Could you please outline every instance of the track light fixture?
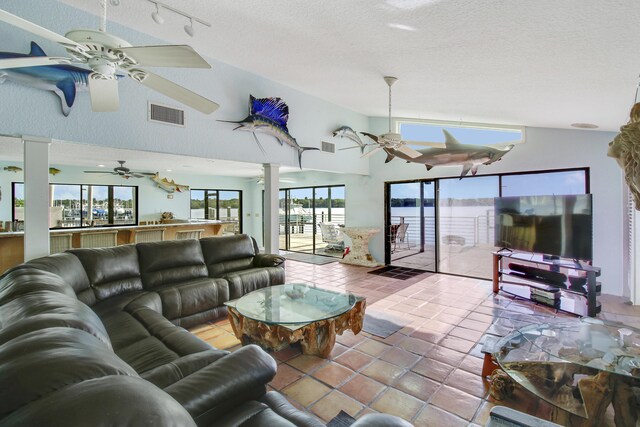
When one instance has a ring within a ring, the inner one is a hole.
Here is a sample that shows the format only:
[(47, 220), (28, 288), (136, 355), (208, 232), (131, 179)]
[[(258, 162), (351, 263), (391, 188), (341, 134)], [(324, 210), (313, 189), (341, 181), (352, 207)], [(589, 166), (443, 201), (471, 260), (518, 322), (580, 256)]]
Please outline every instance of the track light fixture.
[(184, 26), (184, 30), (189, 36), (193, 37), (194, 35), (193, 19), (190, 19), (190, 24), (188, 24)]
[(161, 25), (164, 23), (164, 19), (160, 14), (160, 7), (157, 3), (156, 5), (156, 11), (152, 13), (152, 17), (155, 22), (160, 25)]
[(189, 36), (193, 37), (195, 33), (194, 25), (194, 21), (211, 28), (211, 24), (196, 17), (187, 13), (174, 8), (166, 4), (156, 0), (146, 0), (148, 1), (156, 6), (156, 11), (152, 13), (152, 19), (158, 24), (164, 24), (164, 18), (160, 14), (160, 8), (162, 8), (170, 11), (189, 19), (189, 23), (184, 26), (184, 30)]

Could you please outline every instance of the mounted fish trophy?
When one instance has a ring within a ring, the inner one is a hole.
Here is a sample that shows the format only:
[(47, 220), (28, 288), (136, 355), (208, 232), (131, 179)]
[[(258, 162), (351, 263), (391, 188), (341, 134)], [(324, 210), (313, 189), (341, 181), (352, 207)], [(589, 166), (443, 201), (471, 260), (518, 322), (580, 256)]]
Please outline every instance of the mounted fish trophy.
[(640, 101), (631, 108), (629, 122), (625, 125), (621, 126), (619, 134), (609, 143), (608, 156), (616, 159), (618, 163), (623, 169), (625, 176), (625, 180), (633, 196), (636, 210), (640, 210)]
[(301, 147), (293, 137), (289, 133), (287, 126), (289, 112), (287, 104), (280, 98), (276, 97), (266, 98), (256, 98), (250, 95), (249, 108), (249, 115), (241, 121), (233, 121), (217, 120), (220, 122), (239, 124), (232, 130), (239, 130), (251, 132), (254, 136), (255, 140), (262, 152), (266, 155), (266, 152), (254, 132), (261, 132), (274, 137), (282, 145), (285, 143), (297, 150), (299, 166), (302, 170), (301, 159), (303, 152), (310, 150), (319, 150), (318, 148), (312, 147)]

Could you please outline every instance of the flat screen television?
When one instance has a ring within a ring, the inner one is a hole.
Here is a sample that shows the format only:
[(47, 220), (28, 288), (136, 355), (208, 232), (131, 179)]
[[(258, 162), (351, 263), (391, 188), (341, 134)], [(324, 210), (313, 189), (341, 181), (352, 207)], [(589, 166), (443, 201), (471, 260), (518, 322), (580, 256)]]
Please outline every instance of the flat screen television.
[(579, 195), (532, 196), (495, 198), (495, 246), (505, 248), (578, 260), (592, 261), (592, 196), (588, 194)]

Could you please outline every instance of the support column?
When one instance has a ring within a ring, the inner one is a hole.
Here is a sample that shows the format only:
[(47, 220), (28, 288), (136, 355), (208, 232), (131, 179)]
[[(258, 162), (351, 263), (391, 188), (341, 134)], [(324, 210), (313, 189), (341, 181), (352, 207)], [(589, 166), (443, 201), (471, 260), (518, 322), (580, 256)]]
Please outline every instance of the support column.
[(264, 172), (264, 227), (264, 242), (265, 252), (269, 254), (279, 254), (279, 164), (263, 164)]
[(24, 257), (25, 261), (35, 258), (49, 255), (49, 145), (52, 140), (44, 138), (23, 136), (24, 150), (24, 196), (25, 200), (24, 223)]

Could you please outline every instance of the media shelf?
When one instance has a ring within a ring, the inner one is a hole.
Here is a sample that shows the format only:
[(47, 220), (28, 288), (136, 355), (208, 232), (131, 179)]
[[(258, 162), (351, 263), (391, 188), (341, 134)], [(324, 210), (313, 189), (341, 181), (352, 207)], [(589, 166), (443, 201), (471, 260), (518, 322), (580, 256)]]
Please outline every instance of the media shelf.
[(594, 317), (601, 311), (601, 306), (597, 299), (601, 289), (601, 284), (595, 279), (600, 275), (601, 269), (586, 263), (564, 259), (548, 259), (541, 254), (514, 252), (507, 250), (502, 250), (493, 253), (493, 290), (496, 294), (499, 290), (565, 311), (582, 316)]

